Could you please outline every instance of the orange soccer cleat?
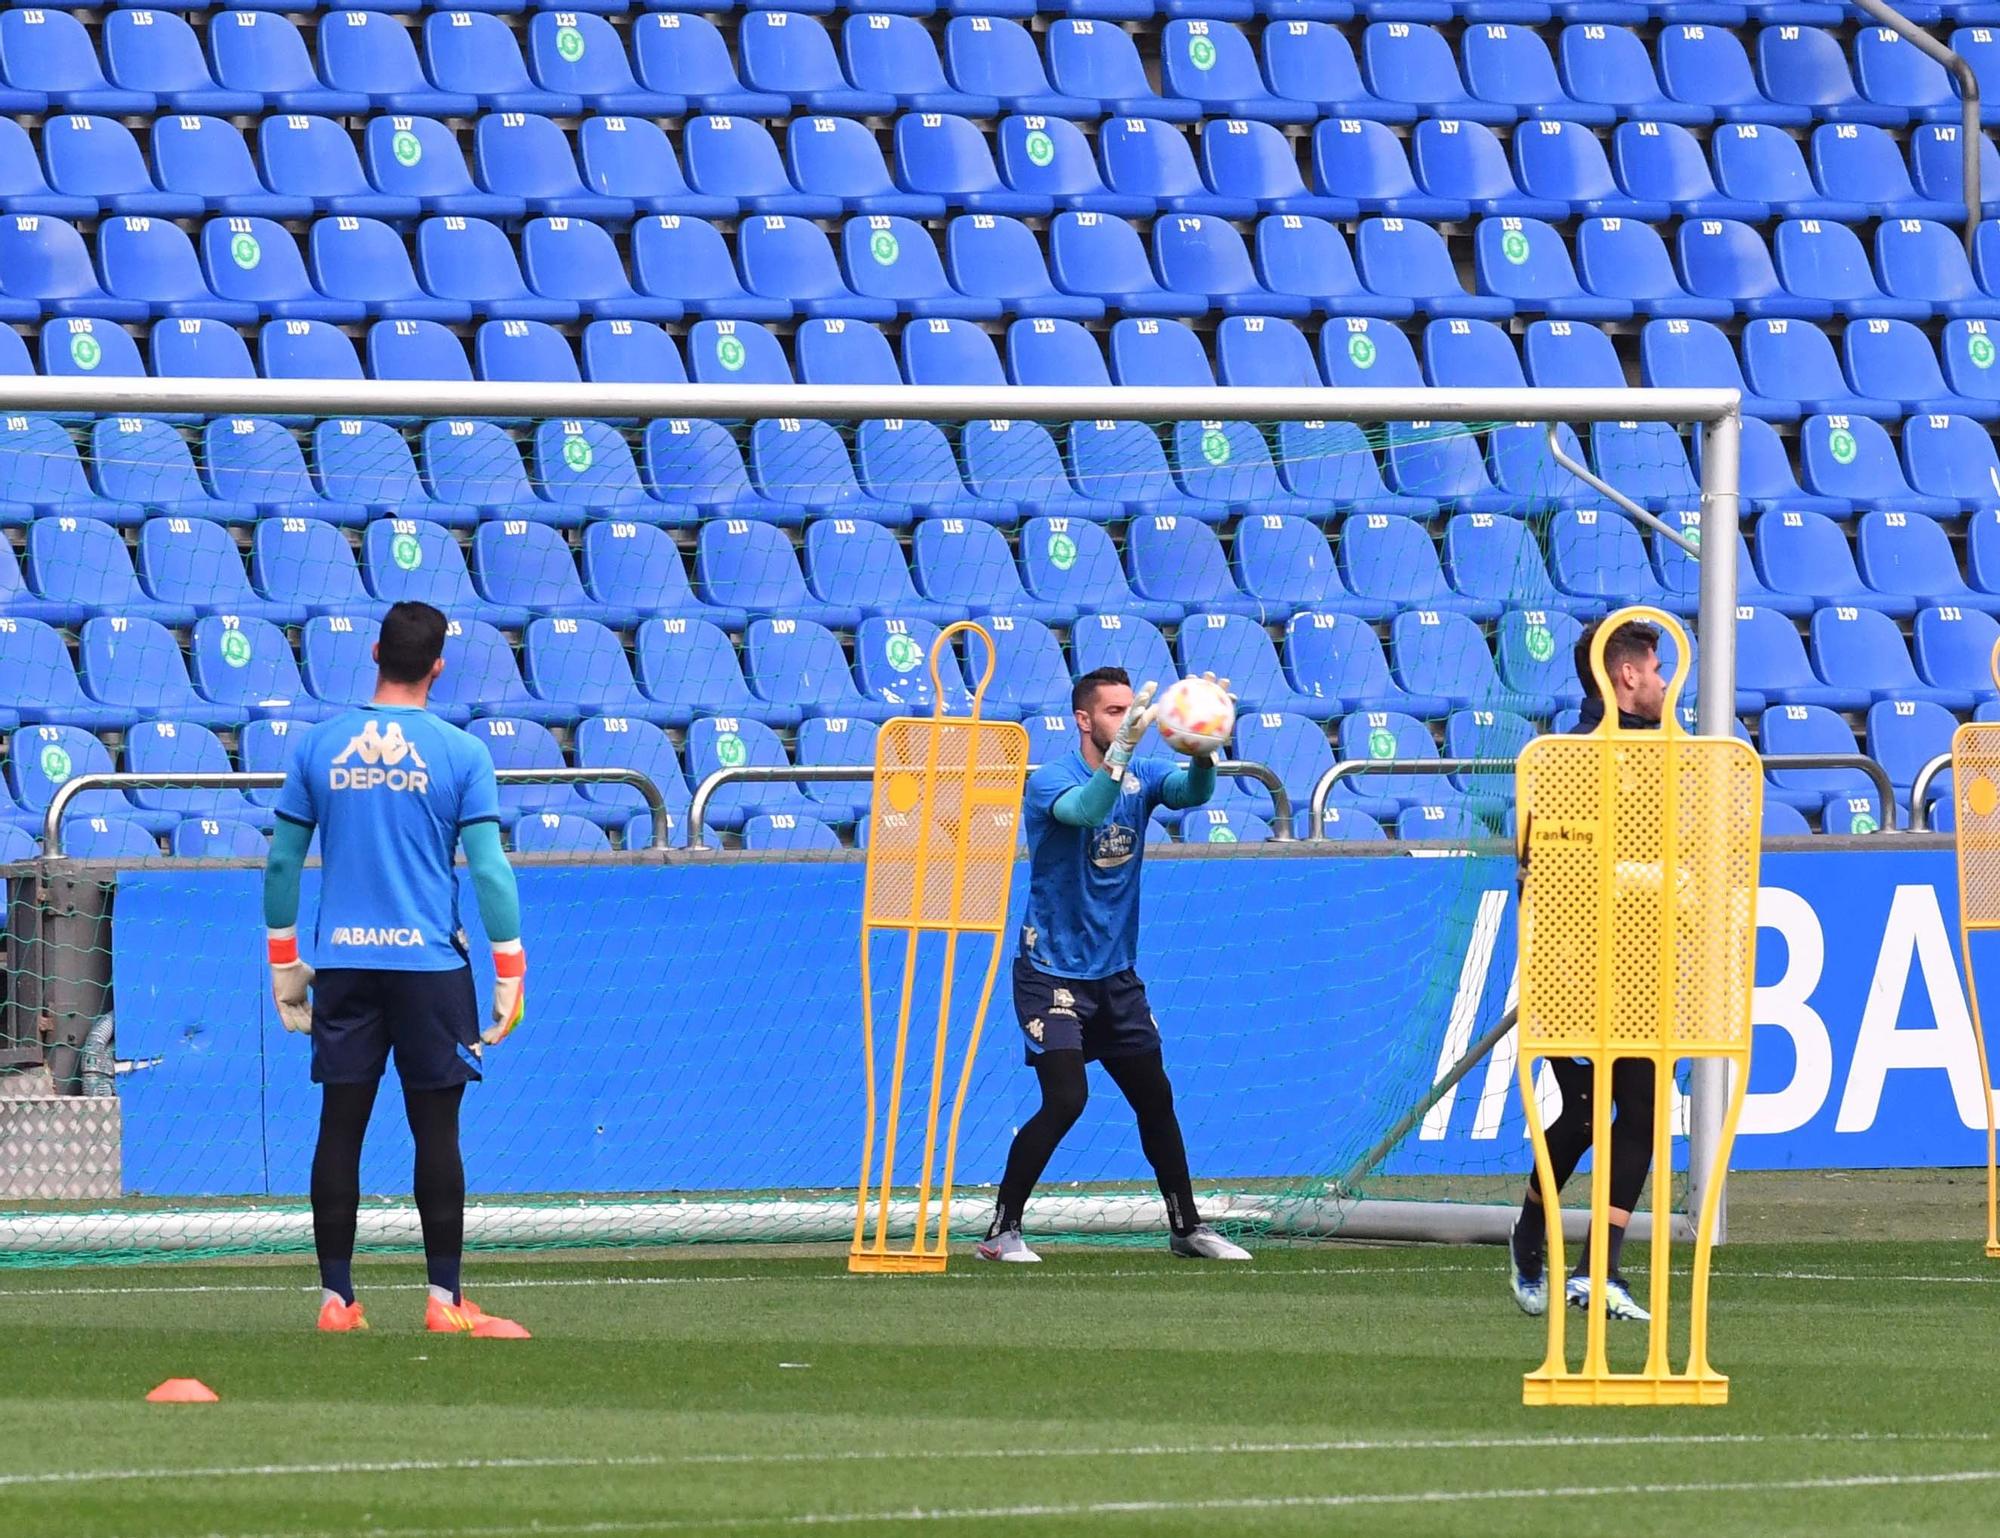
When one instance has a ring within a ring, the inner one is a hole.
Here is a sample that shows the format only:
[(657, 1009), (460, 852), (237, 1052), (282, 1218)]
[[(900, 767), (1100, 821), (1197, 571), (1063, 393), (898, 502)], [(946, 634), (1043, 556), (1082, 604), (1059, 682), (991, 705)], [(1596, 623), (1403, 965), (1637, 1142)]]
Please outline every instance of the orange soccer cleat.
[(369, 1330), (369, 1326), (362, 1306), (359, 1302), (343, 1303), (337, 1298), (329, 1298), (323, 1305), (318, 1318), (317, 1329), (323, 1332), (338, 1333)]
[(426, 1330), (435, 1333), (453, 1333), (488, 1339), (531, 1339), (530, 1332), (516, 1322), (487, 1314), (468, 1298), (462, 1298), (457, 1304), (445, 1304), (432, 1297), (426, 1303)]

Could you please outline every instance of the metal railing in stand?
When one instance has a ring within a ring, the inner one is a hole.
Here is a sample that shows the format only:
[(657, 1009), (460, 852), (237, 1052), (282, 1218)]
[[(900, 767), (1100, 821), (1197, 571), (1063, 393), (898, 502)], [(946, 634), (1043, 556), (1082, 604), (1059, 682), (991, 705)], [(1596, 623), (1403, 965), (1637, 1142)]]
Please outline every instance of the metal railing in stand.
[[(715, 793), (730, 784), (809, 783), (844, 783), (871, 782), (874, 775), (873, 766), (769, 766), (725, 767), (707, 776), (696, 789), (689, 808), (685, 846), (692, 851), (707, 847), (701, 843), (708, 807)], [(1287, 842), (1293, 840), (1293, 810), (1289, 794), (1278, 774), (1266, 765), (1254, 761), (1218, 760), (1215, 766), (1218, 775), (1255, 780), (1271, 793), (1274, 811), (1273, 842)]]
[[(165, 790), (228, 789), (240, 790), (275, 789), (286, 781), (283, 772), (239, 771), (191, 771), (175, 773), (86, 773), (64, 782), (56, 791), (44, 816), (43, 851), (45, 859), (62, 859), (62, 822), (68, 808), (79, 795), (94, 790), (160, 789)], [(640, 792), (651, 818), (650, 849), (667, 849), (667, 810), (663, 796), (651, 778), (638, 770), (613, 767), (563, 767), (542, 769), (498, 769), (495, 776), (500, 785), (605, 783), (629, 785)]]
[(1931, 831), (1929, 821), (1928, 792), (1933, 782), (1942, 774), (1951, 771), (1952, 755), (1948, 752), (1936, 756), (1921, 768), (1913, 781), (1910, 812), (1909, 831), (1919, 833)]
[(1511, 777), (1515, 768), (1515, 759), (1440, 757), (1441, 758), (1343, 760), (1337, 762), (1321, 775), (1313, 789), (1310, 807), (1313, 840), (1323, 839), (1326, 807), (1335, 787), (1343, 780), (1373, 774), (1444, 775), (1466, 773), (1506, 774)]
[(1981, 158), (1982, 154), (1981, 95), (1977, 74), (1966, 59), (1882, 0), (1853, 0), (1855, 7), (1947, 69), (1957, 81), (1961, 97), (1961, 125), (1959, 129), (1962, 161), (1962, 195), (1967, 206), (1963, 240), (1969, 257), (1973, 254), (1976, 232), (1981, 216)]
[(1800, 753), (1762, 756), (1760, 761), (1766, 772), (1811, 769), (1846, 769), (1860, 771), (1871, 780), (1878, 795), (1883, 816), (1875, 832), (1886, 833), (1895, 831), (1896, 807), (1893, 785), (1885, 769), (1873, 759), (1861, 754), (1834, 754)]

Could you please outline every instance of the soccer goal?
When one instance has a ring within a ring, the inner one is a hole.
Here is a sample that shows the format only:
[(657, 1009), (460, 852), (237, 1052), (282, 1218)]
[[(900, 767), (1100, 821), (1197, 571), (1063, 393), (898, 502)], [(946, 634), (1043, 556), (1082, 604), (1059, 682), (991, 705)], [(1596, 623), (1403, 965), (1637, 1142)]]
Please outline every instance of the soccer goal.
[[(1738, 429), (1734, 391), (456, 384), (0, 379), (0, 528), (30, 581), (0, 623), (6, 726), (7, 1002), (0, 1019), (0, 1261), (307, 1250), (306, 1180), (317, 1111), (303, 1041), (278, 1029), (258, 938), (260, 849), (291, 730), (369, 693), (374, 617), (394, 598), (433, 601), (453, 619), (436, 707), (486, 741), (502, 769), (533, 969), (529, 1016), (465, 1103), (469, 1243), (487, 1247), (846, 1239), (862, 1128), (858, 942), (871, 742), (880, 719), (933, 711), (930, 641), (952, 619), (979, 617), (997, 650), (986, 708), (1024, 721), (1036, 762), (1070, 747), (1069, 680), (1099, 665), (1154, 679), (1212, 668), (1241, 696), (1235, 775), (1211, 805), (1150, 830), (1140, 961), (1165, 1035), (1199, 1195), (1212, 1218), (1267, 1237), (1497, 1238), (1529, 1161), (1508, 1025), (1514, 950), (1510, 760), (1579, 703), (1570, 650), (1584, 622), (1636, 593), (1697, 619), (1692, 695), (1701, 732), (1733, 731)], [(1162, 1217), (1127, 1115), (1107, 1090), (1066, 1140), (1028, 1213), (1036, 1235), (1158, 1235)], [(977, 1065), (959, 1148), (959, 1211), (969, 1232), (1035, 1093), (1002, 998)], [(363, 1246), (414, 1246), (408, 1151), (394, 1094), (382, 1097), (364, 1168)], [(1683, 1190), (1710, 1182), (1724, 1087), (1698, 1072), (1686, 1086)], [(725, 376), (758, 362), (725, 324), (700, 328)], [(945, 670), (943, 708), (962, 712), (967, 681)]]

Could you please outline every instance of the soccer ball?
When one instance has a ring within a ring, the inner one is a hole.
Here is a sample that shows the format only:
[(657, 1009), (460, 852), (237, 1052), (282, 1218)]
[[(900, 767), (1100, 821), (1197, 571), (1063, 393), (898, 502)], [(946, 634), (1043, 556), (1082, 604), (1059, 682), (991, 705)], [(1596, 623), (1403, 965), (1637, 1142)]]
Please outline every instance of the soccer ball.
[(1178, 752), (1190, 755), (1212, 755), (1229, 740), (1235, 725), (1235, 705), (1228, 693), (1214, 682), (1200, 677), (1188, 677), (1171, 684), (1159, 699), (1154, 720), (1163, 739)]

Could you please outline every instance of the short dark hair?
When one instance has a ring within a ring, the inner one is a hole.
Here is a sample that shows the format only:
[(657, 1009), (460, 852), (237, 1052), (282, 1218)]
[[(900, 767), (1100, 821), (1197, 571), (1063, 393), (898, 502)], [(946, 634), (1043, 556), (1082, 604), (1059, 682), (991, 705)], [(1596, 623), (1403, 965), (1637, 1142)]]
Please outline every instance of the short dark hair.
[[(1629, 620), (1619, 624), (1607, 637), (1604, 649), (1604, 665), (1608, 676), (1625, 663), (1636, 663), (1658, 651), (1659, 631), (1652, 625), (1638, 620)], [(1596, 695), (1597, 685), (1591, 671), (1591, 653), (1595, 638), (1603, 623), (1599, 622), (1586, 629), (1577, 641), (1574, 651), (1575, 670), (1587, 698)]]
[(377, 659), (379, 671), (385, 682), (412, 686), (426, 680), (443, 650), (447, 627), (446, 616), (436, 608), (422, 602), (404, 601), (393, 604), (382, 621), (378, 638)]
[(1091, 708), (1096, 694), (1101, 687), (1118, 686), (1131, 687), (1130, 677), (1125, 669), (1117, 667), (1102, 667), (1089, 672), (1077, 680), (1072, 690), (1071, 701), (1073, 711), (1085, 711)]

